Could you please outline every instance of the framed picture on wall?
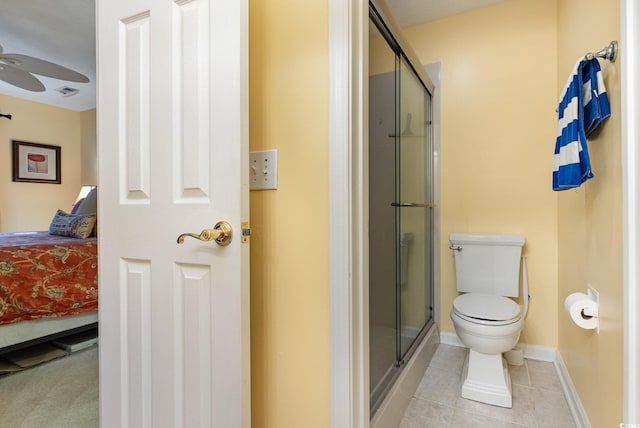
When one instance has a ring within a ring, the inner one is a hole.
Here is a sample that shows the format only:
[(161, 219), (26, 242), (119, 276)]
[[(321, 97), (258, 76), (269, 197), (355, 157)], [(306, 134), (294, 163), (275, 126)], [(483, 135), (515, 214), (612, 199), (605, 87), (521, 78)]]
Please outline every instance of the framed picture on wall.
[(61, 183), (61, 146), (48, 145), (12, 140), (13, 182), (20, 182), (51, 183), (57, 184)]

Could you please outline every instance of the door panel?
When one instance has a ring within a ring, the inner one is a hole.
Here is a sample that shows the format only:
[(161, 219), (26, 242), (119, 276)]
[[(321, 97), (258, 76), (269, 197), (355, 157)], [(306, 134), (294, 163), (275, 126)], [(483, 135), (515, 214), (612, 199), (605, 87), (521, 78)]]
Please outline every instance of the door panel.
[(215, 349), (212, 344), (210, 320), (212, 316), (211, 293), (211, 284), (212, 274), (210, 266), (200, 265), (176, 264), (175, 269), (176, 276), (174, 283), (179, 284), (180, 295), (176, 299), (180, 305), (178, 309), (181, 314), (176, 318), (178, 341), (184, 343), (184, 352), (176, 356), (181, 367), (176, 375), (182, 380), (178, 382), (192, 387), (184, 389), (183, 405), (185, 418), (185, 426), (212, 426), (211, 415), (208, 411), (211, 400), (211, 388), (214, 380), (208, 363), (211, 358), (211, 352), (225, 352), (221, 349)]
[(208, 159), (210, 159), (210, 128), (208, 119), (210, 115), (209, 96), (209, 81), (211, 76), (207, 53), (211, 50), (207, 22), (209, 10), (207, 2), (190, 2), (179, 6), (175, 6), (173, 19), (176, 23), (177, 53), (179, 72), (175, 74), (174, 89), (178, 101), (175, 105), (174, 116), (179, 122), (176, 127), (176, 132), (180, 133), (180, 138), (174, 138), (173, 142), (178, 143), (174, 148), (176, 167), (181, 179), (173, 184), (177, 199), (184, 200), (201, 198), (206, 199), (211, 195)]
[[(122, 259), (120, 266), (121, 277), (120, 282), (120, 293), (126, 297), (123, 302), (123, 320), (128, 326), (127, 332), (123, 332), (121, 339), (124, 348), (128, 349), (131, 356), (128, 361), (123, 371), (123, 379), (129, 379), (128, 390), (123, 393), (121, 401), (124, 411), (128, 416), (132, 426), (144, 426), (143, 421), (150, 420), (151, 388), (150, 382), (151, 374), (150, 336), (151, 332), (150, 305), (151, 283), (151, 267), (149, 261), (132, 260)], [(129, 397), (140, 397), (140, 405), (129, 407)]]

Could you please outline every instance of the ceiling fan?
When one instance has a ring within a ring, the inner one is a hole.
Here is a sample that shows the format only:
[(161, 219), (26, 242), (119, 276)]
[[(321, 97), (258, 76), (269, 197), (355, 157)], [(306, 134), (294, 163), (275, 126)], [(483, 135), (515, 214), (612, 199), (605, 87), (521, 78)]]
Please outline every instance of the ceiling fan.
[(10, 84), (32, 92), (43, 92), (45, 87), (39, 79), (34, 76), (34, 74), (53, 78), (61, 80), (84, 83), (89, 82), (89, 78), (80, 73), (70, 69), (45, 60), (22, 54), (4, 53), (1, 45), (0, 48), (0, 80), (4, 81)]

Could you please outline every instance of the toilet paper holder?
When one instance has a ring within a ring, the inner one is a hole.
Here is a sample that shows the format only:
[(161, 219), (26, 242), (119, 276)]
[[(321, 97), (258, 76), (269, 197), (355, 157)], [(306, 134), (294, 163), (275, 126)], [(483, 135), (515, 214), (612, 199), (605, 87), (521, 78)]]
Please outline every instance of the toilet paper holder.
[(599, 313), (599, 293), (589, 284), (587, 287), (587, 296), (596, 303), (595, 308), (583, 308), (580, 313), (580, 314), (584, 320), (590, 320), (595, 318), (596, 322), (595, 329), (599, 335), (599, 321), (598, 317)]
[(587, 286), (587, 296), (596, 303), (595, 308), (586, 308), (582, 309), (581, 314), (585, 319), (598, 318), (599, 313), (599, 295), (598, 291), (589, 284)]
[(577, 292), (572, 294), (565, 299), (565, 308), (571, 317), (575, 324), (584, 329), (594, 329), (599, 334), (599, 293), (588, 283), (587, 290), (587, 294)]

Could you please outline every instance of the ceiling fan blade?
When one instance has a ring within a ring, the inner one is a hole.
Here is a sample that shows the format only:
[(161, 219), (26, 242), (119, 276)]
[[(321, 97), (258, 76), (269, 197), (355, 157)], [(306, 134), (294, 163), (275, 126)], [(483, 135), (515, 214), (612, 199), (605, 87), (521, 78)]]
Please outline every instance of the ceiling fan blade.
[(13, 67), (26, 72), (54, 78), (62, 80), (84, 83), (89, 82), (89, 78), (78, 72), (51, 62), (30, 56), (19, 54), (0, 54), (0, 61), (11, 64)]
[(0, 64), (0, 79), (10, 84), (32, 92), (43, 92), (45, 89), (44, 85), (34, 76), (27, 72), (17, 69), (16, 68), (6, 64)]

